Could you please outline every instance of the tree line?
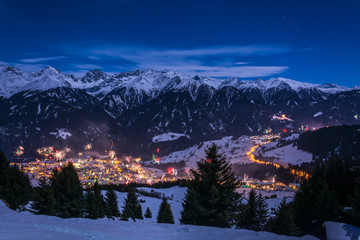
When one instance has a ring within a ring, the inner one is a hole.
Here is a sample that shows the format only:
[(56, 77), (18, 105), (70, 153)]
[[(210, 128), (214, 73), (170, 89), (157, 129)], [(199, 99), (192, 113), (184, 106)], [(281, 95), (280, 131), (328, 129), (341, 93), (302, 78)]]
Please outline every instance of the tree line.
[[(118, 199), (113, 186), (108, 186), (104, 197), (97, 181), (95, 182), (93, 187), (89, 188), (84, 191), (76, 171), (72, 163), (70, 162), (60, 170), (54, 169), (50, 178), (40, 177), (37, 187), (32, 187), (29, 179), (27, 175), (20, 171), (16, 165), (10, 166), (3, 153), (0, 150), (0, 197), (11, 209), (20, 210), (24, 209), (28, 202), (32, 202), (29, 210), (36, 214), (55, 216), (63, 218), (79, 218), (81, 217), (95, 219), (106, 217), (112, 219), (119, 219), (124, 221), (148, 218), (152, 218), (152, 213), (148, 207), (143, 215), (142, 208), (137, 193), (133, 191), (128, 192), (123, 204), (122, 213), (118, 208)], [(174, 223), (174, 217), (170, 205), (165, 198), (163, 199), (158, 212), (157, 219), (157, 223)]]
[[(331, 158), (316, 168), (309, 179), (302, 182), (300, 189), (295, 195), (294, 201), (289, 202), (284, 199), (274, 212), (270, 213), (266, 202), (261, 193), (257, 194), (255, 190), (251, 190), (247, 200), (236, 190), (241, 184), (232, 170), (230, 163), (223, 154), (219, 153), (217, 145), (213, 144), (206, 149), (206, 159), (197, 162), (197, 170), (192, 170), (193, 180), (187, 183), (188, 187), (182, 204), (183, 208), (179, 219), (181, 224), (185, 224), (220, 227), (225, 228), (231, 227), (244, 228), (257, 231), (268, 231), (283, 235), (298, 236), (309, 234), (320, 237), (322, 233), (322, 224), (326, 221), (339, 221), (359, 226), (360, 222), (360, 169), (340, 158)], [(106, 216), (110, 218), (118, 218), (122, 220), (142, 218), (142, 209), (135, 192), (129, 192), (124, 202), (122, 212), (118, 211), (116, 194), (111, 186), (106, 192), (104, 199), (96, 182), (92, 189), (87, 189), (84, 195), (74, 167), (70, 163), (59, 171), (55, 170), (52, 177), (49, 181), (41, 180), (35, 194), (33, 208), (40, 214), (50, 214), (61, 217), (77, 217), (100, 218)], [(157, 223), (175, 223), (170, 206), (164, 198), (157, 215)], [(47, 208), (51, 212), (41, 212), (39, 207), (52, 206)], [(147, 208), (145, 217), (151, 216), (151, 212)]]

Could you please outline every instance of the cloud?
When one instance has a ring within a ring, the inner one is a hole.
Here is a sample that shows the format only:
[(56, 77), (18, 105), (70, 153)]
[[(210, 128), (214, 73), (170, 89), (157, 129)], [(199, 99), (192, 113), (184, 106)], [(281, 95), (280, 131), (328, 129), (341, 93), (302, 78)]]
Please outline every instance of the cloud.
[(14, 64), (10, 64), (13, 65), (15, 67), (19, 68), (25, 71), (32, 72), (36, 72), (40, 71), (47, 66), (43, 64), (26, 64), (16, 63), (12, 63)]
[[(173, 49), (167, 48), (159, 49), (140, 46), (112, 45), (105, 45), (76, 46), (62, 45), (63, 50), (76, 56), (92, 60), (112, 67), (111, 71), (118, 70), (126, 70), (145, 69), (149, 68), (157, 70), (162, 70), (167, 69), (190, 74), (198, 74), (216, 77), (263, 77), (281, 73), (287, 70), (289, 66), (263, 66), (256, 64), (256, 60), (264, 57), (289, 53), (289, 52), (298, 51), (284, 46), (267, 45), (223, 46), (216, 46), (187, 49)], [(251, 62), (245, 61), (248, 57), (251, 57)], [(73, 67), (82, 68), (75, 64)], [(254, 66), (248, 65), (253, 63)], [(99, 68), (95, 66), (92, 68)]]
[(36, 58), (24, 59), (20, 59), (21, 62), (30, 63), (36, 63), (41, 62), (50, 61), (62, 59), (68, 58), (65, 56), (53, 56), (55, 57), (50, 57)]
[(182, 66), (154, 66), (153, 69), (156, 70), (162, 70), (166, 69), (185, 72), (192, 75), (203, 75), (215, 77), (240, 77), (244, 78), (259, 77), (263, 77), (281, 73), (289, 68), (286, 66), (248, 66), (232, 67), (210, 66), (204, 66), (184, 65)]
[(91, 64), (75, 64), (73, 65), (75, 68), (82, 69), (102, 69), (99, 65)]

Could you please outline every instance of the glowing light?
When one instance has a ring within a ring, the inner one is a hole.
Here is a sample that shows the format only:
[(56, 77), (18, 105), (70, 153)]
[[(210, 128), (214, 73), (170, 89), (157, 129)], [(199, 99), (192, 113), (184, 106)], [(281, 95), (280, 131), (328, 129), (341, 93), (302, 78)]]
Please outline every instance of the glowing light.
[(129, 156), (125, 156), (125, 161), (129, 163), (132, 157), (130, 154)]
[(174, 176), (177, 175), (177, 172), (175, 168), (171, 167), (167, 169), (168, 173), (169, 174)]
[(190, 167), (189, 169), (188, 167), (184, 169), (186, 174), (187, 174), (188, 177), (190, 174)]
[(56, 160), (61, 161), (61, 160), (65, 159), (66, 153), (65, 155), (65, 151), (60, 151), (56, 150), (54, 156)]
[(22, 146), (18, 146), (18, 147), (14, 153), (15, 156), (20, 156), (24, 154), (24, 148)]
[(116, 152), (112, 150), (110, 151), (108, 152), (110, 153), (108, 153), (111, 159), (114, 159), (116, 155)]
[(157, 153), (159, 153), (160, 149), (158, 147), (157, 149)]
[[(279, 168), (283, 165), (281, 165), (277, 163), (264, 161), (262, 160), (255, 159), (255, 157), (254, 153), (256, 149), (257, 148), (262, 145), (269, 143), (271, 141), (266, 141), (268, 142), (263, 142), (259, 144), (252, 147), (251, 148), (246, 154), (249, 158), (250, 161), (255, 162), (261, 164), (268, 165), (272, 165), (277, 168)], [(309, 174), (303, 171), (299, 170), (291, 169), (290, 172), (294, 175), (307, 179), (311, 176)], [(287, 166), (282, 166), (285, 168)]]
[(246, 182), (247, 181), (249, 176), (245, 173), (244, 174), (244, 182)]
[(86, 150), (91, 150), (92, 148), (92, 144), (90, 143), (88, 144), (86, 144), (84, 148)]
[(282, 131), (286, 133), (287, 131), (287, 129), (282, 129), (284, 130)]
[(281, 120), (294, 121), (294, 120), (287, 117), (285, 116), (287, 115), (283, 114), (279, 116), (274, 115), (273, 114), (272, 119), (277, 120)]

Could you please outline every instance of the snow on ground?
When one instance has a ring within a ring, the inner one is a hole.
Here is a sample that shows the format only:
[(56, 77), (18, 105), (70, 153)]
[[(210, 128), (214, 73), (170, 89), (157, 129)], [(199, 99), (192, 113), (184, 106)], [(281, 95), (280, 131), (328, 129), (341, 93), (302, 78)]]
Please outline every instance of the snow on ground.
[(152, 139), (153, 142), (160, 142), (173, 141), (179, 139), (181, 137), (185, 137), (189, 138), (190, 137), (182, 133), (177, 133), (169, 132), (160, 135), (154, 136)]
[[(180, 187), (176, 185), (175, 187), (159, 189), (142, 187), (137, 189), (147, 192), (151, 192), (152, 191), (162, 193), (164, 197), (170, 197), (170, 199), (173, 194), (173, 199), (168, 200), (174, 215), (174, 219), (176, 223), (179, 223), (180, 213), (182, 209), (182, 202), (186, 192), (187, 188)], [(152, 222), (156, 223), (156, 219), (159, 208), (162, 201), (161, 199), (141, 195), (139, 198), (146, 201), (142, 204), (141, 202), (143, 213), (145, 213), (146, 208), (149, 207), (152, 214), (152, 219), (136, 220), (143, 222)], [(120, 209), (122, 209), (124, 201), (126, 197), (127, 193), (125, 192), (116, 192), (118, 197), (118, 204)]]
[[(173, 212), (175, 223), (180, 224), (179, 220), (181, 215), (182, 208), (182, 204), (187, 188), (183, 187), (175, 186), (176, 187), (158, 189), (154, 188), (142, 187), (136, 188), (140, 191), (151, 192), (156, 192), (161, 193), (163, 197), (170, 198), (168, 202), (171, 206)], [(271, 212), (271, 209), (276, 209), (280, 204), (284, 197), (288, 202), (292, 201), (296, 192), (290, 191), (260, 191), (256, 190), (257, 193), (261, 192), (263, 197), (269, 197), (274, 194), (278, 197), (274, 198), (265, 199), (268, 205), (269, 212)], [(152, 219), (136, 220), (142, 222), (151, 222), (156, 223), (156, 219), (159, 208), (162, 200), (157, 198), (140, 195), (139, 199), (145, 200), (145, 202), (141, 203), (142, 207), (143, 213), (145, 213), (146, 208), (149, 207), (152, 214)], [(118, 205), (121, 210), (127, 194), (126, 192), (116, 192), (118, 197)], [(238, 188), (236, 192), (243, 194), (244, 199), (247, 199), (251, 188)]]
[[(267, 232), (258, 232), (242, 229), (225, 229), (221, 228), (174, 224), (161, 224), (137, 222), (127, 222), (116, 220), (100, 219), (96, 220), (75, 218), (71, 219), (63, 219), (55, 217), (38, 215), (34, 215), (28, 212), (23, 212), (19, 213), (8, 209), (0, 200), (0, 240), (16, 240), (20, 239), (39, 240), (47, 239), (58, 240), (82, 240), (86, 239), (113, 240), (148, 240), (167, 239), (176, 240), (180, 239), (193, 240), (207, 239), (211, 240), (224, 239), (244, 240), (257, 239), (297, 239), (292, 237), (282, 236)], [(300, 239), (317, 239), (311, 236), (305, 236)]]
[(324, 223), (324, 224), (326, 231), (326, 236), (328, 240), (356, 240), (360, 239), (360, 228), (354, 226), (349, 224), (337, 222), (331, 222), (329, 221)]
[(309, 153), (301, 150), (298, 150), (296, 146), (294, 146), (291, 144), (285, 146), (268, 151), (266, 151), (263, 155), (263, 157), (269, 157), (274, 159), (274, 161), (282, 165), (286, 166), (289, 164), (295, 165), (299, 165), (304, 162), (311, 162), (312, 160), (312, 154)]
[(196, 162), (200, 160), (205, 158), (205, 149), (213, 143), (220, 147), (219, 148), (220, 152), (224, 152), (228, 159), (232, 163), (249, 163), (251, 162), (246, 155), (246, 152), (254, 145), (252, 139), (248, 136), (242, 136), (238, 138), (235, 138), (231, 136), (228, 136), (218, 140), (214, 140), (203, 142), (194, 146), (181, 151), (177, 151), (170, 154), (161, 158), (161, 163), (174, 163), (178, 162), (185, 161), (186, 167), (192, 168), (196, 168)]
[[(293, 191), (264, 191), (254, 190), (258, 193), (257, 194), (261, 193), (263, 197), (270, 197), (268, 198), (270, 199), (265, 199), (265, 200), (268, 205), (269, 214), (270, 213), (274, 211), (280, 204), (283, 199), (285, 198), (287, 202), (289, 202), (293, 201), (295, 194), (295, 192)], [(251, 188), (238, 188), (236, 191), (239, 193), (243, 194), (244, 199), (248, 199)], [(276, 195), (276, 198), (270, 198), (273, 195)]]
[(57, 132), (51, 132), (48, 134), (56, 136), (57, 138), (61, 138), (65, 140), (67, 137), (71, 137), (73, 135), (65, 129), (63, 128), (57, 128), (57, 130), (56, 128)]
[(317, 117), (323, 114), (324, 113), (320, 111), (320, 112), (315, 113), (313, 116), (313, 117)]
[[(254, 139), (249, 136), (243, 136), (236, 138), (228, 136), (221, 139), (203, 142), (181, 151), (177, 151), (165, 156), (161, 157), (161, 164), (166, 163), (175, 163), (183, 161), (185, 162), (186, 167), (194, 169), (196, 166), (196, 162), (205, 158), (205, 149), (213, 143), (219, 146), (219, 150), (224, 153), (228, 160), (233, 164), (246, 164), (251, 162), (246, 154), (254, 145), (265, 143), (259, 148), (255, 151), (261, 151), (263, 157), (273, 158), (275, 162), (287, 166), (288, 164), (299, 165), (303, 162), (312, 162), (312, 154), (297, 149), (297, 147), (291, 144), (281, 147), (278, 146), (278, 140), (267, 142), (267, 140), (262, 138)], [(295, 140), (300, 134), (293, 134), (281, 140), (291, 141)]]

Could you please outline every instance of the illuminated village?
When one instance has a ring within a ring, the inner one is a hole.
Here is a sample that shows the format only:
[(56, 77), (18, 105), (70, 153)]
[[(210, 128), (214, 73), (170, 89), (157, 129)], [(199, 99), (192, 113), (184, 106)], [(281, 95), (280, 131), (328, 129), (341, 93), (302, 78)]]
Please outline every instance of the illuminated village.
[[(158, 182), (175, 181), (181, 179), (191, 179), (190, 169), (186, 167), (182, 169), (177, 169), (173, 167), (169, 167), (166, 172), (157, 168), (161, 163), (161, 158), (157, 155), (160, 148), (156, 149), (156, 154), (152, 154), (152, 165), (144, 166), (143, 162), (140, 158), (136, 158), (131, 156), (117, 157), (115, 151), (111, 150), (105, 155), (94, 157), (82, 152), (78, 153), (78, 157), (74, 158), (67, 158), (66, 154), (72, 150), (67, 147), (61, 150), (56, 150), (51, 146), (37, 149), (38, 158), (34, 162), (24, 163), (11, 163), (18, 165), (21, 171), (26, 172), (34, 184), (42, 177), (50, 178), (54, 170), (58, 170), (68, 162), (72, 162), (78, 172), (79, 178), (83, 187), (91, 186), (97, 181), (101, 184), (124, 184), (135, 183), (151, 185)], [(257, 179), (249, 178), (245, 173), (244, 177), (240, 176), (239, 179), (242, 183), (241, 187), (267, 191), (297, 191), (300, 184), (294, 183), (287, 185), (276, 180), (276, 176), (273, 177), (271, 181), (260, 181)], [(246, 154), (249, 160), (258, 164), (271, 165), (277, 168), (282, 167), (288, 167), (278, 163), (259, 160), (254, 157), (255, 150), (262, 145), (268, 143), (275, 138), (279, 138), (279, 135), (271, 134), (266, 135), (256, 136), (251, 137), (252, 141), (254, 145)], [(299, 170), (291, 169), (291, 173), (301, 179), (310, 177), (307, 173)], [(20, 145), (14, 153), (17, 156), (21, 156), (24, 152), (24, 148)], [(86, 144), (84, 148), (85, 152), (92, 150), (92, 144)]]

